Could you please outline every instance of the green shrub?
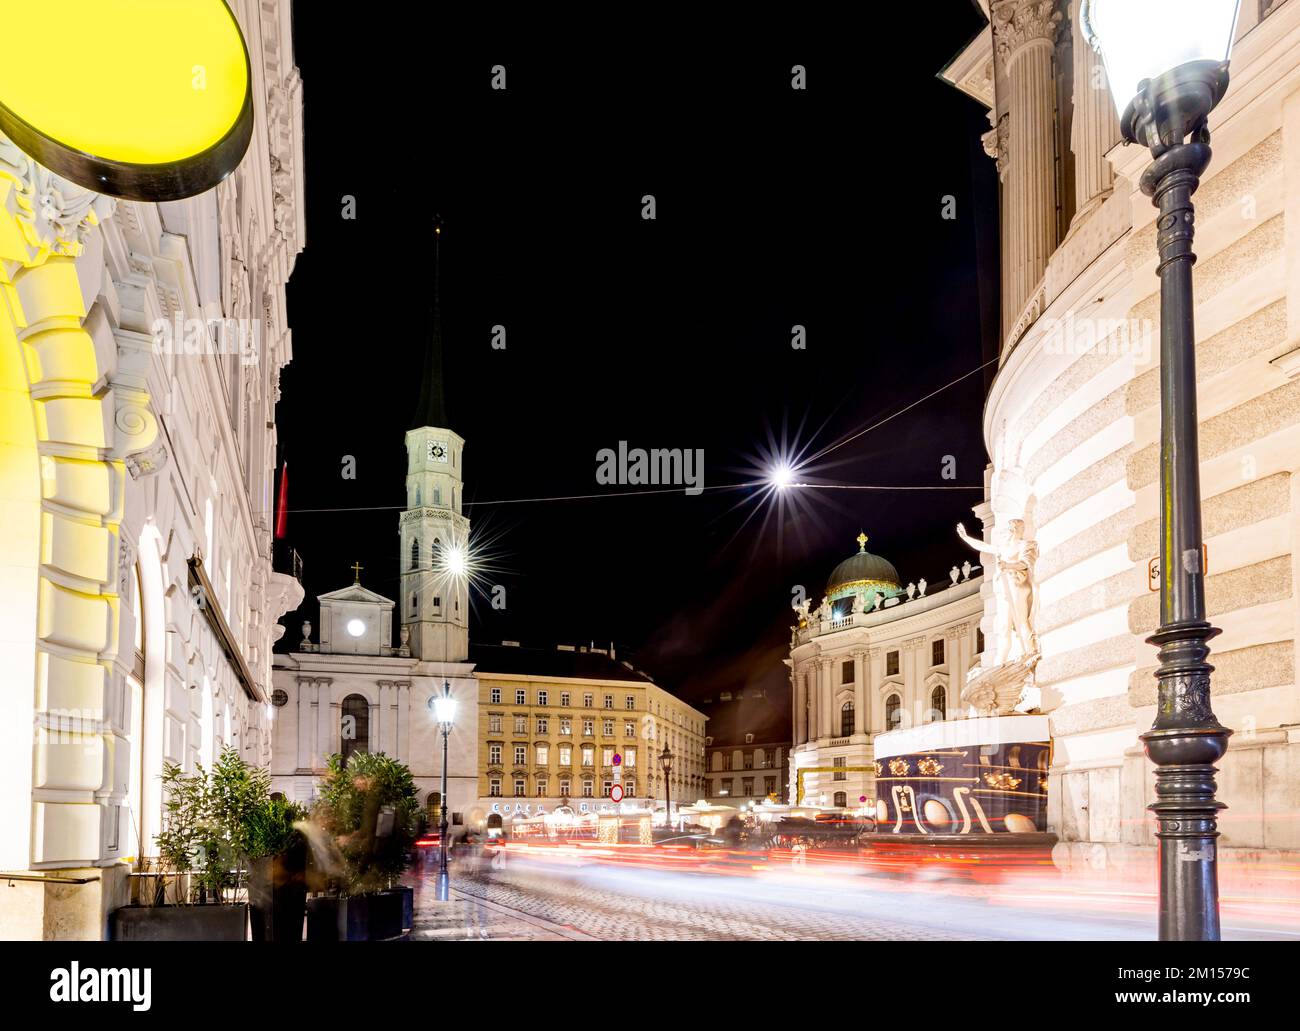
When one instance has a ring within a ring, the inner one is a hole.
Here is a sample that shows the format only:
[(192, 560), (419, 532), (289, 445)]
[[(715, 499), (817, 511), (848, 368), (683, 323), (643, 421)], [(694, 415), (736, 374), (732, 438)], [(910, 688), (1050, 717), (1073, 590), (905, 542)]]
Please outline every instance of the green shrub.
[(336, 847), (343, 861), (343, 891), (350, 896), (390, 888), (406, 867), (415, 838), (419, 810), (418, 795), (408, 766), (381, 753), (352, 753), (345, 769), (341, 755), (332, 755), (327, 759), (328, 772), (311, 815)]

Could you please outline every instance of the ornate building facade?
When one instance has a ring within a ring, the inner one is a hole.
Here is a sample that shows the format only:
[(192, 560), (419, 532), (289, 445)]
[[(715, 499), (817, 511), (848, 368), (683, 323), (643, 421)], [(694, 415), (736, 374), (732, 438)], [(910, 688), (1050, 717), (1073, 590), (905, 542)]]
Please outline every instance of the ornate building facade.
[[(987, 152), (998, 164), (1001, 212), (1002, 350), (983, 420), (990, 464), (981, 514), (989, 543), (1003, 541), (1015, 520), (1038, 546), (1033, 624), (1040, 654), (1034, 675), (1053, 740), (1047, 827), (1059, 837), (1058, 862), (1108, 866), (1153, 847), (1152, 770), (1137, 736), (1152, 724), (1156, 698), (1155, 649), (1144, 640), (1158, 625), (1158, 587), (1159, 321), (1155, 210), (1137, 186), (1150, 154), (1122, 144), (1104, 70), (1081, 30), (1078, 0), (981, 0), (990, 23), (942, 74), (988, 109)], [(1300, 699), (1296, 685), (1296, 585), (1300, 570), (1300, 126), (1300, 3), (1243, 0), (1227, 96), (1210, 117), (1214, 158), (1197, 194), (1196, 283), (1200, 431), (1209, 618), (1224, 631), (1212, 644), (1214, 711), (1234, 733), (1219, 774), (1221, 855), (1239, 864), (1300, 847), (1300, 826), (1283, 815), (1300, 803)]]
[[(512, 644), (470, 646), (478, 683), (479, 807), (490, 817), (536, 816), (566, 805), (576, 814), (614, 809), (609, 794), (617, 779), (629, 805), (654, 808), (670, 794), (673, 809), (697, 801), (704, 792), (705, 714), (672, 695), (626, 661), (618, 661), (613, 649), (563, 645), (551, 651)], [(666, 745), (673, 757), (668, 775), (660, 769), (659, 757)]]
[(842, 561), (829, 576), (823, 603), (815, 610), (805, 603), (793, 632), (790, 659), (793, 706), (793, 743), (789, 763), (789, 802), (860, 810), (875, 798), (874, 739), (880, 734), (965, 716), (970, 708), (962, 700), (963, 686), (983, 647), (984, 579), (968, 561), (950, 570), (948, 582), (933, 588), (923, 580), (904, 586), (891, 562), (866, 550), (867, 537), (859, 535), (859, 552)]
[(279, 370), (293, 357), (283, 291), (304, 242), (301, 83), (294, 63), (289, 0), (231, 0), (253, 59), (254, 139), (238, 169), (217, 188), (180, 203), (117, 201), (91, 193), (42, 168), (0, 135), (0, 463), (0, 607), (0, 659), (7, 674), (0, 695), (0, 869), (12, 876), (0, 906), (0, 936), (7, 938), (101, 938), (111, 909), (129, 900), (129, 872), (154, 852), (162, 817), (160, 774), (166, 761), (191, 769), (231, 745), (250, 763), (268, 763), (271, 654), (278, 618), (302, 596), (295, 578), (272, 568), (271, 503)]

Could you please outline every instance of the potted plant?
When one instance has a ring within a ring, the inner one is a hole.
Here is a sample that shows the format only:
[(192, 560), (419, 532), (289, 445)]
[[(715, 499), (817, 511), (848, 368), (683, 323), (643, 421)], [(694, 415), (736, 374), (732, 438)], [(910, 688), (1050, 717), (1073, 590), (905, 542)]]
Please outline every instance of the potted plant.
[(246, 818), (245, 845), (249, 871), (248, 884), (251, 936), (253, 941), (302, 941), (306, 895), (307, 842), (299, 827), (308, 815), (304, 808), (281, 797), (271, 797), (249, 811)]
[(114, 940), (246, 940), (247, 904), (232, 901), (239, 884), (241, 863), (246, 852), (245, 840), (247, 815), (267, 796), (266, 772), (246, 766), (233, 748), (226, 748), (210, 771), (199, 766), (189, 775), (175, 764), (166, 764), (163, 771), (164, 827), (158, 838), (160, 866), (152, 889), (142, 893), (141, 904), (122, 906), (110, 915), (110, 937)]
[(410, 925), (412, 890), (396, 883), (409, 864), (418, 824), (419, 804), (415, 786), (407, 765), (381, 753), (357, 753), (350, 755), (345, 766), (341, 755), (332, 755), (327, 762), (328, 771), (311, 816), (334, 856), (336, 894), (308, 899), (308, 940), (375, 940), (399, 937)]

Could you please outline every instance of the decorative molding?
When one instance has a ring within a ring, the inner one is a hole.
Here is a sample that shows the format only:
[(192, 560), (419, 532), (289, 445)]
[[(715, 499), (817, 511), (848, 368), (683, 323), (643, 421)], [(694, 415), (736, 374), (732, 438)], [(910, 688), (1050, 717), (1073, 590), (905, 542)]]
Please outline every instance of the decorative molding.
[(17, 222), (32, 253), (28, 263), (32, 264), (48, 255), (75, 257), (83, 252), (89, 230), (111, 216), (117, 206), (114, 199), (85, 189), (66, 180), (40, 165), (21, 151), (12, 141), (0, 132), (0, 183), (8, 182), (11, 188), (2, 196), (3, 207)]
[(1009, 115), (1005, 112), (998, 120), (995, 126), (981, 137), (984, 151), (991, 158), (995, 160), (998, 175), (1001, 180), (1005, 175), (1008, 161)]
[(996, 52), (1000, 61), (1005, 65), (1010, 63), (1022, 48), (1039, 40), (1055, 46), (1063, 14), (1057, 9), (1055, 0), (1001, 0), (993, 5), (991, 15)]

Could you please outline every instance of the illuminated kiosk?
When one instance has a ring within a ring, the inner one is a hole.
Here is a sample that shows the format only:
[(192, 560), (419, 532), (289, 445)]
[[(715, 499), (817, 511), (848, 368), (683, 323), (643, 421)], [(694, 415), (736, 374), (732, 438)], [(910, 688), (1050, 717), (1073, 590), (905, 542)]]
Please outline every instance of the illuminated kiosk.
[(1047, 715), (1006, 715), (934, 722), (880, 734), (874, 740), (876, 834), (947, 838), (995, 835), (1025, 840), (1024, 835), (1047, 836), (1047, 790), (1052, 748)]

